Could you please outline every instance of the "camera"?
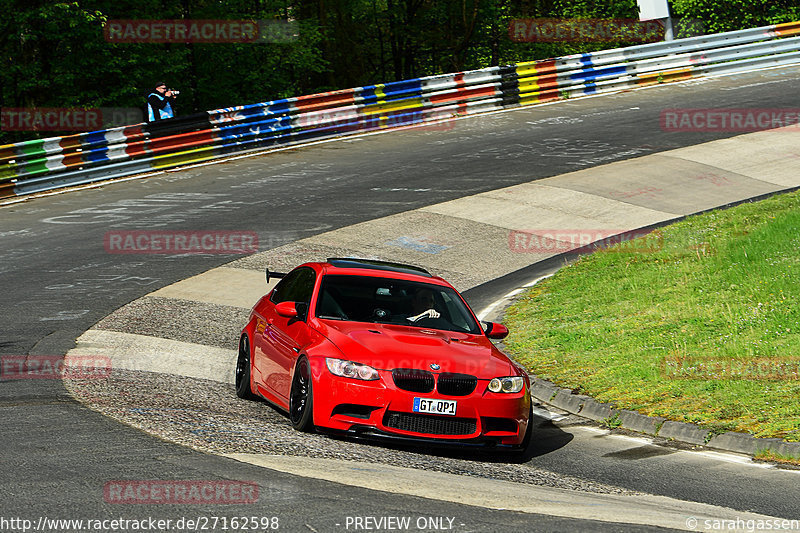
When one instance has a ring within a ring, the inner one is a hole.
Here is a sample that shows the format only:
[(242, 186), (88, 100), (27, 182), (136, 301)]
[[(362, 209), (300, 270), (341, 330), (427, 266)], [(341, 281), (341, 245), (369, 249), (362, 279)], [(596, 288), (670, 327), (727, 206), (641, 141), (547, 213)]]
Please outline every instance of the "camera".
[(172, 89), (168, 89), (168, 91), (172, 93), (172, 95), (176, 96), (180, 94), (180, 91)]

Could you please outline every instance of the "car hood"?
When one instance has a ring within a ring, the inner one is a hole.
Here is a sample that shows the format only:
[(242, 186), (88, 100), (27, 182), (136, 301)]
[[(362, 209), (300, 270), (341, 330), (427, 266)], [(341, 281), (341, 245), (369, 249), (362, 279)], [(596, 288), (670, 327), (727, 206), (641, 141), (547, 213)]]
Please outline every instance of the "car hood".
[(391, 370), (397, 368), (411, 368), (467, 374), (483, 379), (518, 374), (510, 360), (491, 343), (486, 336), (397, 325), (345, 322), (329, 320), (319, 320), (317, 329), (341, 351), (341, 357), (382, 370)]

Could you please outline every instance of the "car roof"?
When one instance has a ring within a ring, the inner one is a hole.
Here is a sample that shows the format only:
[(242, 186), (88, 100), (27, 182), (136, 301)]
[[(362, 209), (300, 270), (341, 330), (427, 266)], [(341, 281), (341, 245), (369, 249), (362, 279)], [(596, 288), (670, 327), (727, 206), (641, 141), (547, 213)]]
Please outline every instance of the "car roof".
[(323, 274), (334, 275), (382, 277), (427, 283), (446, 286), (453, 288), (446, 280), (438, 276), (433, 275), (423, 268), (417, 266), (394, 262), (355, 258), (331, 258), (324, 262), (318, 262), (306, 263), (305, 266), (313, 266)]
[(358, 269), (377, 270), (387, 272), (392, 272), (430, 278), (434, 277), (425, 269), (417, 266), (394, 262), (376, 260), (372, 259), (350, 258), (328, 258), (327, 263), (336, 269)]

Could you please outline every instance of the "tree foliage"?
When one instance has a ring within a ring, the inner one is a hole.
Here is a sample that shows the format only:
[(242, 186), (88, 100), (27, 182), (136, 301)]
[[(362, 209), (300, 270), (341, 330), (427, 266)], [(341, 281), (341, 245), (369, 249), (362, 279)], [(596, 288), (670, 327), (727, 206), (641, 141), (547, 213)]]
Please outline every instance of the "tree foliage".
[(671, 0), (671, 6), (673, 14), (690, 19), (701, 21), (706, 33), (716, 33), (780, 23), (796, 21), (800, 20), (800, 4), (795, 0)]
[[(3, 16), (0, 20), (0, 77), (3, 108), (62, 107), (142, 107), (146, 95), (157, 80), (182, 90), (177, 111), (182, 114), (317, 92), (557, 56), (631, 44), (622, 42), (522, 43), (509, 39), (509, 24), (516, 18), (637, 18), (636, 0), (180, 0), (170, 2), (163, 0), (0, 0)], [(103, 23), (121, 19), (239, 19), (289, 21), (298, 29), (296, 38), (282, 42), (236, 43), (111, 43), (104, 38)], [(670, 0), (674, 16), (700, 21), (707, 34), (800, 19), (800, 8), (795, 0)], [(0, 144), (54, 133), (0, 132)]]

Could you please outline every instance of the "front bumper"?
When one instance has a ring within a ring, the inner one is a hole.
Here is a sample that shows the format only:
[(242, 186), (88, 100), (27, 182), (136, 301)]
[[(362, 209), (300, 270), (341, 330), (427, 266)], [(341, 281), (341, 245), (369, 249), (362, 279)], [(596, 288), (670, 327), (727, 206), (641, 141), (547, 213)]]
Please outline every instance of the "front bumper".
[[(478, 447), (497, 446), (514, 448), (522, 444), (529, 421), (530, 406), (529, 385), (527, 378), (523, 390), (514, 394), (494, 393), (487, 390), (488, 380), (479, 379), (475, 390), (470, 394), (462, 396), (442, 395), (437, 392), (421, 393), (402, 390), (395, 385), (390, 371), (380, 371), (381, 380), (363, 381), (335, 376), (322, 366), (315, 366), (322, 369), (315, 377), (314, 392), (314, 424), (322, 430), (342, 433), (357, 437), (396, 440), (417, 441), (426, 443), (437, 442)], [(414, 398), (454, 400), (457, 404), (455, 416), (415, 413), (413, 409)]]

